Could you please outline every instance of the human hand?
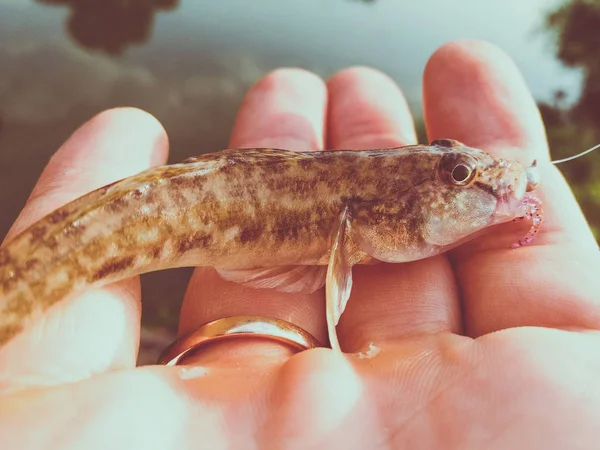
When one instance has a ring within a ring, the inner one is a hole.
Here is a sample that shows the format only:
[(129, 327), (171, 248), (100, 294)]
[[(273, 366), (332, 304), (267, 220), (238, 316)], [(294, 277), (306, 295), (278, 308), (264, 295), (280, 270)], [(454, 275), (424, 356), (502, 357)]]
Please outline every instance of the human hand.
[[(0, 352), (0, 441), (7, 449), (36, 448), (420, 448), (594, 448), (600, 440), (597, 418), (600, 413), (600, 358), (594, 350), (600, 346), (600, 281), (596, 274), (600, 260), (596, 243), (566, 183), (554, 167), (546, 165), (539, 190), (545, 209), (545, 223), (533, 244), (514, 251), (509, 248), (520, 225), (502, 225), (486, 236), (444, 255), (409, 264), (354, 267), (354, 290), (337, 330), (345, 356), (322, 348), (295, 354), (289, 348), (267, 341), (238, 339), (205, 347), (183, 366), (134, 367), (139, 339), (140, 313), (139, 279), (129, 280), (92, 292), (54, 310), (33, 330), (16, 338)], [(352, 68), (335, 75), (326, 85), (314, 75), (298, 70), (279, 70), (267, 76), (250, 91), (241, 106), (230, 143), (230, 147), (278, 147), (295, 149), (392, 147), (416, 142), (413, 122), (400, 91), (386, 76), (366, 68)], [(548, 161), (548, 151), (543, 128), (534, 103), (514, 65), (496, 48), (476, 41), (446, 44), (429, 61), (424, 77), (424, 107), (429, 139), (452, 138), (502, 156)], [(51, 159), (11, 235), (55, 208), (88, 191), (166, 160), (168, 140), (158, 122), (137, 110), (127, 109), (104, 112), (79, 129)], [(285, 319), (307, 330), (323, 342), (327, 340), (323, 291), (310, 295), (250, 289), (221, 280), (212, 269), (196, 269), (187, 291), (181, 314), (180, 333), (188, 332), (207, 322), (232, 315), (261, 315)]]

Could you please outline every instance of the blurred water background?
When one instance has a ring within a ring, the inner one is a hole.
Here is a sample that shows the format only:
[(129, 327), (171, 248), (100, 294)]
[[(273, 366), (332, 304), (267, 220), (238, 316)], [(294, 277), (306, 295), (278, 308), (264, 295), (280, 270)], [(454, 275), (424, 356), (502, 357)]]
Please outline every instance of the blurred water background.
[[(171, 141), (170, 161), (225, 148), (237, 108), (246, 90), (268, 71), (283, 66), (300, 66), (326, 77), (349, 65), (369, 65), (387, 72), (400, 84), (419, 123), (421, 114), (421, 76), (428, 57), (442, 44), (458, 38), (483, 38), (500, 46), (514, 58), (539, 104), (547, 127), (553, 158), (572, 155), (600, 141), (600, 0), (516, 0), (492, 1), (470, 0), (253, 0), (0, 0), (0, 237), (4, 235), (19, 212), (48, 158), (77, 127), (103, 109), (124, 105), (141, 107), (154, 115), (164, 124)], [(191, 268), (143, 275), (143, 348), (139, 362), (150, 361), (174, 333), (182, 296)], [(598, 237), (600, 233), (600, 154), (595, 154), (561, 166)]]

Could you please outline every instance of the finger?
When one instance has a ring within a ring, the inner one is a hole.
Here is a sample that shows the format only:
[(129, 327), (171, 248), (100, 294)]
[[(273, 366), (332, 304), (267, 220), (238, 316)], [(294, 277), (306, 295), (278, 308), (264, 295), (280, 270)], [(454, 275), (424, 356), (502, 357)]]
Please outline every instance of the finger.
[[(296, 149), (320, 149), (323, 145), (323, 133), (327, 98), (325, 86), (321, 79), (306, 71), (291, 69), (280, 69), (269, 74), (255, 85), (246, 96), (238, 114), (229, 147), (270, 147)], [(180, 333), (184, 333), (195, 329), (206, 322), (230, 316), (243, 315), (260, 315), (284, 319), (303, 328), (322, 342), (326, 342), (324, 311), (324, 299), (322, 290), (309, 294), (298, 293), (292, 294), (262, 289), (254, 289), (222, 280), (212, 268), (200, 268), (195, 271), (185, 296), (180, 319)], [(252, 354), (263, 352), (268, 344), (256, 341), (244, 345), (240, 353), (238, 343), (227, 343), (224, 349), (219, 346), (218, 355), (224, 359), (230, 358), (233, 353)], [(198, 356), (205, 359), (211, 357), (208, 349)], [(273, 252), (277, 249), (267, 249)]]
[[(45, 319), (30, 330), (16, 338), (0, 351), (0, 389), (13, 389), (24, 385), (51, 384), (80, 379), (110, 369), (134, 366), (138, 347), (140, 320), (140, 290), (138, 277), (88, 293), (67, 304), (55, 306)], [(120, 108), (101, 113), (77, 130), (54, 155), (43, 172), (28, 201), (9, 233), (7, 240), (51, 211), (80, 196), (97, 188), (165, 161), (168, 153), (168, 144), (164, 130), (157, 120), (148, 114), (132, 108)]]
[[(597, 246), (589, 228), (567, 184), (555, 168), (542, 162), (548, 160), (548, 150), (542, 122), (535, 103), (519, 71), (507, 55), (491, 44), (475, 41), (461, 41), (444, 46), (433, 55), (426, 68), (424, 78), (424, 109), (430, 139), (453, 138), (503, 157), (515, 158), (527, 163), (536, 158), (541, 161), (542, 180), (538, 192), (544, 204), (544, 223), (540, 233), (532, 245), (515, 250), (510, 249), (510, 244), (519, 238), (523, 230), (509, 224), (494, 228), (492, 235), (464, 246), (451, 253), (463, 297), (467, 334), (477, 336), (503, 328), (529, 325), (563, 327), (597, 327), (600, 323), (600, 282), (593, 268), (599, 266)], [(490, 245), (495, 235), (504, 243), (500, 246)]]
[[(460, 331), (458, 299), (451, 268), (445, 256), (407, 264), (381, 264), (374, 266), (355, 266), (353, 270), (354, 282), (347, 308), (338, 325), (339, 340), (343, 350), (350, 352), (364, 350), (371, 343), (377, 345), (382, 341), (422, 333), (433, 333), (447, 331)], [(407, 104), (399, 88), (386, 76), (369, 68), (352, 68), (338, 73), (328, 82), (330, 105), (328, 124), (329, 148), (376, 148), (407, 145), (416, 142), (414, 126)]]

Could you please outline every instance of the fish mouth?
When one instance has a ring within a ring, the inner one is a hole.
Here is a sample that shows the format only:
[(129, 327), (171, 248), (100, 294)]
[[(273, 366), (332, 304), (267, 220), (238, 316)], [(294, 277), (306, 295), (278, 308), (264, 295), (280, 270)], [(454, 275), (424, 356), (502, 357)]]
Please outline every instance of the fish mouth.
[(496, 209), (492, 218), (492, 224), (495, 224), (504, 222), (509, 221), (519, 216), (519, 212), (520, 210), (519, 206), (521, 202), (514, 198), (509, 200), (504, 198), (499, 198), (497, 204)]
[(507, 182), (502, 182), (499, 187), (498, 191), (496, 207), (492, 220), (492, 224), (503, 223), (514, 219), (520, 217), (525, 213), (527, 201), (530, 197), (529, 190), (530, 186), (528, 178), (523, 177), (523, 179), (517, 179), (509, 186)]
[(518, 218), (522, 217), (526, 214), (528, 205), (531, 201), (531, 200), (536, 198), (533, 193), (525, 192), (520, 197), (512, 195), (512, 196), (504, 198), (499, 198), (498, 200), (496, 209), (492, 218), (491, 224), (498, 224), (511, 221)]

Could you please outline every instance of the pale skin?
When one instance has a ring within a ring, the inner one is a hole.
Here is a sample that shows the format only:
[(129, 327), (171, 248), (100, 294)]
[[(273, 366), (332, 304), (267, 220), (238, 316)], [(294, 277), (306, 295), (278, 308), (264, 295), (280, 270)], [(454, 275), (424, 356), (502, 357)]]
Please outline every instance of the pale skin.
[[(437, 257), (413, 263), (355, 267), (352, 297), (337, 329), (344, 356), (325, 348), (296, 354), (282, 345), (255, 340), (222, 343), (201, 352), (184, 367), (134, 367), (139, 338), (140, 314), (139, 279), (128, 280), (94, 292), (54, 309), (47, 319), (11, 342), (0, 353), (0, 440), (10, 448), (212, 448), (595, 448), (600, 438), (597, 422), (600, 411), (600, 294), (598, 247), (565, 181), (554, 167), (540, 165), (541, 183), (537, 191), (545, 205), (544, 228), (532, 244), (514, 251), (509, 246), (528, 225), (505, 225), (492, 234)], [(368, 68), (349, 68), (324, 81), (305, 71), (284, 69), (269, 74), (249, 91), (239, 112), (228, 147), (274, 147), (296, 149), (390, 147), (415, 143), (414, 125), (399, 88), (383, 74)], [(501, 156), (548, 161), (548, 150), (542, 123), (520, 74), (508, 57), (490, 44), (469, 41), (446, 44), (431, 57), (424, 74), (424, 109), (429, 140), (450, 137)], [(155, 119), (136, 109), (105, 111), (75, 132), (52, 158), (7, 239), (61, 205), (93, 189), (166, 161), (168, 146), (165, 132)], [(179, 330), (182, 334), (221, 317), (246, 314), (272, 316), (289, 320), (325, 342), (327, 334), (323, 293), (291, 294), (249, 288), (223, 280), (211, 269), (197, 269), (190, 283), (182, 310)]]

